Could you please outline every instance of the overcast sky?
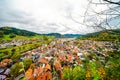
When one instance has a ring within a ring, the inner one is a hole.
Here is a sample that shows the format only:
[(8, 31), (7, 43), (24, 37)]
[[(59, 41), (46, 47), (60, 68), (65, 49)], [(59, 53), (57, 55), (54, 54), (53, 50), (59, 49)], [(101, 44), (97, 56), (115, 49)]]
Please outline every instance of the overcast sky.
[[(82, 34), (90, 32), (93, 32), (94, 30), (93, 28), (84, 26), (84, 25), (79, 24), (75, 22), (71, 19), (70, 14), (76, 20), (82, 22), (83, 18), (80, 16), (84, 16), (86, 14), (84, 14), (88, 6), (88, 1), (86, 0), (0, 0), (0, 26), (9, 26), (18, 28), (27, 30), (32, 31), (39, 33), (51, 33), (51, 32), (55, 33), (55, 32), (64, 34), (67, 33), (78, 33)], [(95, 6), (91, 6), (95, 9), (99, 11), (103, 10), (103, 7)], [(105, 6), (104, 9), (106, 9)]]

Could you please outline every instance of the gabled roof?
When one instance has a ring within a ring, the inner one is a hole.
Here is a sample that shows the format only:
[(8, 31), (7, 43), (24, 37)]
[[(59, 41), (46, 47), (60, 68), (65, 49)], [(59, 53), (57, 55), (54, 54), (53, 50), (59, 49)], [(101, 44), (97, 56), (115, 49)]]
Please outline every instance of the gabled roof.
[(48, 64), (47, 63), (44, 69), (45, 71), (50, 70), (51, 70), (51, 66)]

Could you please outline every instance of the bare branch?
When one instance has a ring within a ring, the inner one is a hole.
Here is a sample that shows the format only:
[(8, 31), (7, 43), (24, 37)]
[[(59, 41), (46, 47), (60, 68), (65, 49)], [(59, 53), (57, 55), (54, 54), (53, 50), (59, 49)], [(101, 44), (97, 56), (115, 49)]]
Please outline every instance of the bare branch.
[(118, 2), (116, 2), (109, 0), (102, 0), (107, 2), (111, 4), (113, 4), (120, 5), (120, 4), (119, 0)]

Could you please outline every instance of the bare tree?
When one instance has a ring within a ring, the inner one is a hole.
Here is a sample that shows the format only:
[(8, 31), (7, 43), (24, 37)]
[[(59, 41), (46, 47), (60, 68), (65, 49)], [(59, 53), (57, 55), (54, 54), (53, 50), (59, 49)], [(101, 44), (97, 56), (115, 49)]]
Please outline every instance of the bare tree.
[[(88, 0), (88, 4), (86, 10), (84, 14), (84, 16), (79, 16), (84, 18), (83, 21), (84, 22), (80, 22), (79, 20), (77, 20), (71, 15), (72, 13), (69, 15), (71, 19), (72, 20), (77, 23), (88, 27), (92, 27), (96, 29), (101, 29), (103, 30), (116, 28), (120, 27), (120, 19), (119, 21), (120, 17), (120, 0)], [(101, 11), (99, 12), (95, 10), (92, 6), (105, 6), (106, 8), (105, 10), (104, 7), (101, 7)], [(114, 21), (117, 20), (116, 22)]]

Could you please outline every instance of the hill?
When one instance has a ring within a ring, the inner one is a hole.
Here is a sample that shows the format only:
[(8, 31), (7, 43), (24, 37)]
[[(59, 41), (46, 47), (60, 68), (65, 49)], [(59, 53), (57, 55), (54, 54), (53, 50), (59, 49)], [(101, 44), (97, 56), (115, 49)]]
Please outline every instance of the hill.
[(77, 39), (79, 39), (86, 40), (84, 39), (89, 40), (103, 41), (120, 41), (120, 29), (114, 29), (112, 30), (105, 30), (93, 33), (90, 33), (82, 36)]
[(1, 27), (0, 30), (1, 31), (6, 35), (10, 34), (14, 34), (22, 36), (31, 36), (38, 35), (38, 34), (30, 31), (19, 29), (11, 27)]
[(21, 29), (13, 28), (14, 27), (10, 27), (6, 26), (8, 27), (2, 27), (0, 28), (0, 32), (1, 36), (0, 34), (1, 37), (3, 33), (5, 35), (13, 34), (21, 36), (33, 36), (37, 35), (50, 36), (55, 36), (57, 38), (64, 38), (62, 37), (67, 38), (79, 37), (83, 34), (63, 34), (63, 35), (59, 33), (55, 33), (41, 34), (37, 33), (25, 30)]

